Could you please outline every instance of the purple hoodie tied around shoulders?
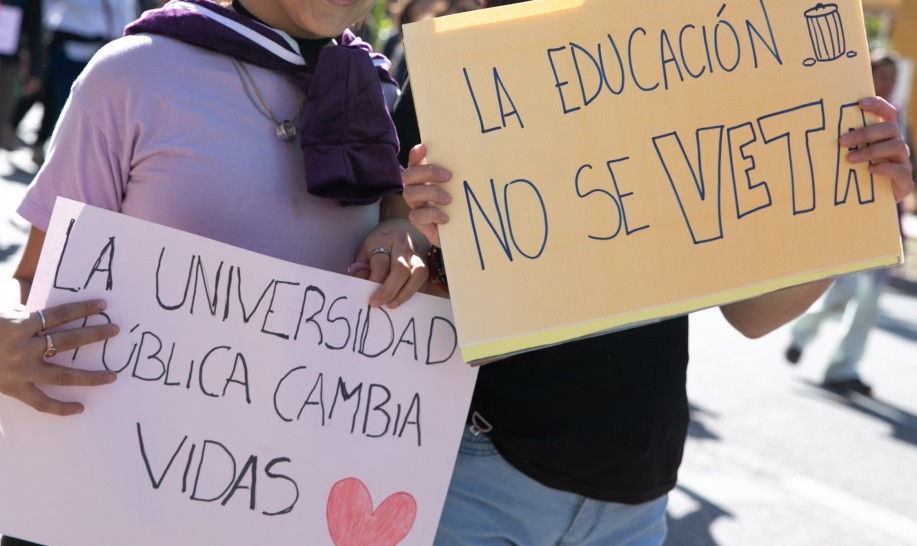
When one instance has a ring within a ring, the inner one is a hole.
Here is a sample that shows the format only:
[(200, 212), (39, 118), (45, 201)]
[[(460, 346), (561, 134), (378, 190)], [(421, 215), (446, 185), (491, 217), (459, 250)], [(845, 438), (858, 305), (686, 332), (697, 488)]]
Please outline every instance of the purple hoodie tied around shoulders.
[(125, 35), (145, 33), (164, 35), (196, 46), (212, 50), (267, 69), (288, 73), (307, 97), (303, 111), (304, 127), (300, 135), (308, 191), (315, 196), (339, 201), (343, 205), (370, 205), (385, 195), (403, 190), (401, 169), (397, 159), (398, 143), (395, 128), (385, 103), (380, 80), (394, 84), (386, 69), (373, 66), (371, 46), (357, 38), (348, 30), (326, 45), (317, 44), (304, 51), (287, 35), (207, 0), (173, 0), (161, 8), (145, 12), (143, 16), (126, 28)]

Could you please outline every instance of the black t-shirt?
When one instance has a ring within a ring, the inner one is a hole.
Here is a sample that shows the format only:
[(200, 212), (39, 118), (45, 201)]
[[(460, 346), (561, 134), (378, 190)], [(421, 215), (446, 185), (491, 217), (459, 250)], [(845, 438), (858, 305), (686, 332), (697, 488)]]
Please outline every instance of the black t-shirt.
[(686, 381), (688, 318), (678, 318), (525, 353), (481, 367), (471, 405), (493, 428), (488, 435), (507, 462), (549, 487), (578, 493), (591, 498), (622, 503), (641, 503), (658, 497), (675, 487), (688, 425)]
[[(686, 375), (688, 356), (688, 317), (681, 317), (529, 352), (484, 365), (479, 371), (469, 414), (477, 412), (494, 428), (487, 434), (504, 458), (520, 471), (547, 486), (601, 500), (632, 504), (645, 502), (665, 494), (675, 486), (688, 426)], [(401, 160), (406, 163), (407, 151), (420, 140), (409, 81), (393, 113), (402, 147)]]

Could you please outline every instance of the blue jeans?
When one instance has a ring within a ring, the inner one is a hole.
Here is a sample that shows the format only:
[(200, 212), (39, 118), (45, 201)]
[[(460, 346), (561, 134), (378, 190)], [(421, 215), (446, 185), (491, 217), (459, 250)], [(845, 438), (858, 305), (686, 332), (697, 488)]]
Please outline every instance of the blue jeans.
[(639, 505), (631, 505), (593, 500), (576, 494), (549, 488), (524, 475), (506, 462), (485, 435), (476, 436), (465, 430), (434, 546), (506, 546), (510, 545), (531, 546), (566, 545), (589, 546), (661, 546), (667, 533), (666, 514), (667, 495)]

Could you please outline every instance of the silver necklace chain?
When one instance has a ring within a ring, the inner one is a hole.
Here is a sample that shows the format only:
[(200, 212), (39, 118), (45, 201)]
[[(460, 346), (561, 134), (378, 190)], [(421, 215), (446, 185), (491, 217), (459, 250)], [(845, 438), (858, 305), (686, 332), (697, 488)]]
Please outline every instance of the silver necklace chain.
[[(249, 101), (255, 109), (261, 116), (270, 121), (275, 125), (275, 132), (278, 138), (284, 142), (291, 142), (296, 139), (297, 133), (295, 123), (301, 118), (305, 104), (305, 97), (293, 120), (280, 121), (267, 104), (250, 74), (243, 64), (236, 59), (231, 57), (231, 60), (238, 75), (244, 91)], [(251, 91), (254, 91), (254, 97)]]

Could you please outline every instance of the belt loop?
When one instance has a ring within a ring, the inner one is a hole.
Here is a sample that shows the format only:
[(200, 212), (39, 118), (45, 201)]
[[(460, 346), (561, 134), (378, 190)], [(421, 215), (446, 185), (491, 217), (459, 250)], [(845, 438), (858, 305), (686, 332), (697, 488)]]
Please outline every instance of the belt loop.
[(469, 431), (476, 437), (483, 433), (486, 434), (493, 430), (493, 426), (476, 411), (472, 413), (471, 420), (472, 423), (469, 427)]

